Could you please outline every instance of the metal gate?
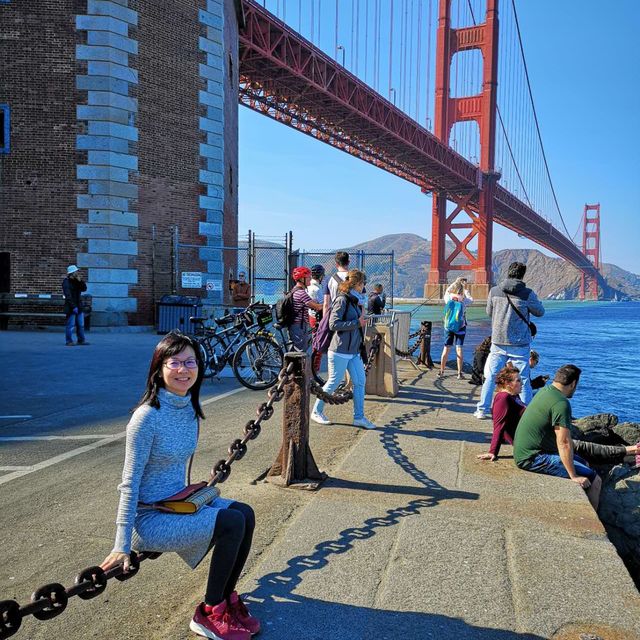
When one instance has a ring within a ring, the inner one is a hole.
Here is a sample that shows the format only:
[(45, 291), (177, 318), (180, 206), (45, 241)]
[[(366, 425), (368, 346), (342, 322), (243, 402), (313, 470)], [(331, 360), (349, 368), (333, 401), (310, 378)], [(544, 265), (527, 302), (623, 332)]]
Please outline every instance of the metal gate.
[(154, 234), (153, 251), (153, 289), (156, 302), (165, 294), (201, 297), (206, 307), (231, 307), (231, 285), (237, 278), (239, 273), (244, 272), (251, 289), (253, 300), (263, 300), (268, 303), (273, 303), (287, 291), (289, 279), (289, 265), (292, 237), (291, 233), (277, 237), (257, 236), (252, 230), (234, 246), (189, 244), (180, 241), (179, 229), (174, 227), (161, 238)]

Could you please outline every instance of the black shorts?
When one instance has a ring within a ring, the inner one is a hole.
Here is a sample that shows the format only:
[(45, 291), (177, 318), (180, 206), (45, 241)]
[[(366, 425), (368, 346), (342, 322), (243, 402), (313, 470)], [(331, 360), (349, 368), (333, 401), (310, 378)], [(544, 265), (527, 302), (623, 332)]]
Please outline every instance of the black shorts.
[(463, 346), (466, 334), (467, 333), (457, 333), (450, 331), (446, 333), (444, 345), (447, 346), (453, 346), (455, 343), (455, 346)]

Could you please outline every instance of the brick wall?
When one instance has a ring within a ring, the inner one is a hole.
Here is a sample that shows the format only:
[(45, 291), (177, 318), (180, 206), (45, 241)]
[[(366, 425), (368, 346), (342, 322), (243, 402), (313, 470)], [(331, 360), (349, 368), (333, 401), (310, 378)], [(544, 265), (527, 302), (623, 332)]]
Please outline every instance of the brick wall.
[[(222, 278), (229, 266), (212, 248), (222, 243), (237, 244), (237, 29), (234, 0), (175, 0), (169, 5), (151, 0), (112, 0), (97, 3), (84, 0), (47, 0), (20, 11), (21, 3), (0, 4), (0, 17), (3, 33), (3, 59), (10, 62), (0, 69), (0, 102), (11, 104), (12, 153), (0, 157), (0, 196), (5, 224), (0, 227), (0, 251), (12, 252), (12, 291), (40, 292), (58, 291), (67, 265), (78, 262), (87, 268), (90, 290), (104, 307), (97, 324), (153, 324), (155, 300), (171, 290), (170, 246), (173, 228), (177, 226), (181, 243), (199, 245), (180, 270), (201, 271), (206, 278)], [(219, 88), (202, 74), (204, 64), (220, 69)], [(222, 24), (210, 31), (205, 13), (223, 18)], [(206, 149), (214, 144), (220, 148), (219, 158), (213, 162)], [(202, 130), (203, 118), (217, 121), (213, 131)], [(209, 104), (217, 91), (222, 99), (221, 108)], [(205, 290), (186, 292), (205, 296)]]
[(35, 293), (50, 292), (59, 293), (67, 265), (76, 262), (76, 255), (86, 247), (86, 241), (77, 238), (76, 225), (86, 220), (86, 213), (76, 209), (76, 196), (80, 191), (75, 175), (79, 155), (75, 149), (76, 134), (82, 132), (82, 125), (76, 122), (75, 114), (78, 95), (75, 86), (76, 65), (75, 54), (77, 39), (74, 15), (86, 11), (86, 0), (43, 0), (36, 3), (13, 2), (0, 5), (0, 22), (2, 33), (0, 48), (0, 103), (9, 103), (11, 110), (11, 152), (0, 156), (0, 207), (3, 213), (0, 228), (0, 251), (9, 251), (11, 258), (11, 291)]

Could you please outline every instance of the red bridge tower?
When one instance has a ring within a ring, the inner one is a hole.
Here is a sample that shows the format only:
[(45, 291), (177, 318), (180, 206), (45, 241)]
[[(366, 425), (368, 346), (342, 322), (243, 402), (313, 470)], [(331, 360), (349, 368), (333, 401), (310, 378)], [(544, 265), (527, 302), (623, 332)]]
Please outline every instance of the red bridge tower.
[[(425, 297), (442, 296), (449, 270), (472, 271), (474, 283), (470, 286), (473, 297), (486, 299), (492, 280), (492, 231), (494, 204), (494, 185), (499, 176), (494, 170), (497, 99), (498, 49), (498, 0), (487, 0), (485, 23), (455, 29), (451, 27), (451, 0), (440, 0), (436, 55), (436, 84), (434, 134), (448, 145), (452, 127), (456, 122), (475, 121), (478, 125), (480, 140), (480, 160), (476, 190), (470, 193), (433, 193), (431, 265), (425, 290)], [(482, 90), (480, 94), (462, 97), (450, 97), (451, 60), (455, 53), (478, 49), (483, 55), (483, 68)], [(472, 208), (468, 201), (479, 191), (479, 206)], [(476, 256), (468, 245), (477, 236)], [(447, 255), (446, 239), (454, 243), (454, 249)], [(467, 230), (467, 234), (461, 239), (456, 236), (455, 230)], [(455, 208), (451, 213), (447, 213), (447, 201), (454, 202)], [(461, 214), (466, 218), (456, 221)]]
[(595, 267), (591, 273), (582, 272), (580, 292), (580, 300), (588, 299), (595, 300), (599, 299), (599, 289), (598, 282), (601, 263), (600, 252), (600, 203), (591, 205), (585, 204), (584, 210), (583, 241), (582, 248), (583, 252)]

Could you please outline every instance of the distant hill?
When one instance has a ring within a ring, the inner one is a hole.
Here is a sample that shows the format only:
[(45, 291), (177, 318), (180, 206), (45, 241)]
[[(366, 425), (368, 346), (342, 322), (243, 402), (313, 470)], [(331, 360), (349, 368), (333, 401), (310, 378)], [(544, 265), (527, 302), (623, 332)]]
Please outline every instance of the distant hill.
[[(578, 297), (580, 284), (580, 271), (560, 258), (552, 258), (534, 249), (507, 249), (493, 253), (493, 264), (494, 278), (496, 282), (505, 277), (507, 268), (510, 263), (517, 260), (527, 264), (526, 284), (536, 291), (541, 298), (574, 299)], [(371, 253), (387, 253), (394, 250), (396, 267), (395, 282), (395, 294), (401, 297), (422, 297), (424, 284), (426, 280), (431, 259), (431, 242), (415, 234), (389, 234), (345, 249), (351, 252), (359, 250)], [(625, 297), (640, 299), (640, 276), (624, 270), (614, 264), (603, 264), (602, 273), (605, 279), (604, 298)]]

